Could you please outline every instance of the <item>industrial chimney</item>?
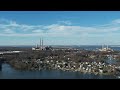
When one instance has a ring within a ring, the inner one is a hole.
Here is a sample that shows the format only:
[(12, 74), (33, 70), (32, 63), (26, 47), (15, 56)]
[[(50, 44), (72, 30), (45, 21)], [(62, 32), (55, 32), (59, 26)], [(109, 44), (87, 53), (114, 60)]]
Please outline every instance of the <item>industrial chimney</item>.
[(42, 39), (42, 51), (43, 49), (43, 37)]
[(41, 51), (41, 37), (40, 39), (40, 47), (39, 47)]

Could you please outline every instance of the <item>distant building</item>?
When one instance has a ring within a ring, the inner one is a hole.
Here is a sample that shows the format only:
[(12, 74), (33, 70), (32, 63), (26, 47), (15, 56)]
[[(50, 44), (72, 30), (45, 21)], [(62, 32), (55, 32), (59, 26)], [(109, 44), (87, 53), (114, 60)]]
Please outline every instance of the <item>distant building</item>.
[(52, 50), (54, 49), (50, 46), (48, 46), (44, 48), (46, 49), (44, 50)]
[(33, 47), (32, 50), (40, 50), (40, 46), (39, 48), (37, 44), (36, 47)]
[(40, 38), (40, 47), (37, 43), (36, 47), (32, 47), (32, 50), (52, 50), (54, 49), (50, 46), (46, 46), (45, 48), (45, 45), (43, 43), (43, 39)]
[(40, 45), (39, 47), (37, 43), (36, 47), (33, 47), (32, 50), (44, 50), (45, 48), (43, 45), (43, 39), (40, 38)]
[(98, 49), (98, 51), (103, 51), (112, 52), (113, 50), (114, 49), (108, 48), (108, 44), (107, 46), (104, 45), (103, 44), (101, 49)]

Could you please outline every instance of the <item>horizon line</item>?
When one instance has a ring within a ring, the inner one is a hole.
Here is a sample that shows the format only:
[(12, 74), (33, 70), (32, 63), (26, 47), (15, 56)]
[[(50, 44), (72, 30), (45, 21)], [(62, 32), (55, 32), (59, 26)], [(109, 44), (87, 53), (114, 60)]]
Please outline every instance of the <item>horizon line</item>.
[[(45, 46), (89, 46), (87, 45), (92, 46), (99, 46), (104, 45), (108, 45), (110, 44), (105, 44), (93, 45), (89, 44), (81, 45), (59, 45), (61, 44), (57, 45), (51, 45), (53, 44), (49, 45), (42, 45)], [(36, 46), (34, 45), (0, 45), (1, 46)], [(114, 45), (110, 45), (110, 46), (114, 46)], [(119, 46), (117, 45), (115, 45), (115, 46)]]

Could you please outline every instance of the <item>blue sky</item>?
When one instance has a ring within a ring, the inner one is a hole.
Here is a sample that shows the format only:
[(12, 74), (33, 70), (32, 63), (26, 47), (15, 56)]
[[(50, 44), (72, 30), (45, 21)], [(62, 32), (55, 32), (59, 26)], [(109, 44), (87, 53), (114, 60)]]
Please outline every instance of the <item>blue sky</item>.
[(44, 44), (49, 45), (99, 45), (103, 44), (116, 45), (120, 45), (120, 39), (119, 41), (120, 35), (120, 11), (0, 11), (0, 45), (34, 45), (38, 43), (39, 43), (39, 38), (42, 37), (44, 38)]

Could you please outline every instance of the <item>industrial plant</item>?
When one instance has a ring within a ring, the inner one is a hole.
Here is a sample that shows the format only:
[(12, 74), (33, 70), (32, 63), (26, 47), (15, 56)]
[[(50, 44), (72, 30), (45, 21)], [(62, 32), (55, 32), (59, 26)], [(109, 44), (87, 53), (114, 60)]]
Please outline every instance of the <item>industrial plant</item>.
[(36, 44), (36, 47), (32, 47), (32, 50), (35, 51), (48, 50), (52, 50), (54, 49), (50, 46), (45, 46), (44, 43), (43, 38), (40, 38), (40, 45)]
[(43, 38), (40, 38), (40, 45), (37, 44), (36, 47), (33, 47), (32, 50), (44, 50), (45, 48), (43, 44)]
[(103, 51), (112, 52), (114, 50), (110, 48), (109, 49), (108, 45), (102, 45), (102, 48), (100, 49), (98, 49), (98, 51), (102, 51), (103, 53)]

